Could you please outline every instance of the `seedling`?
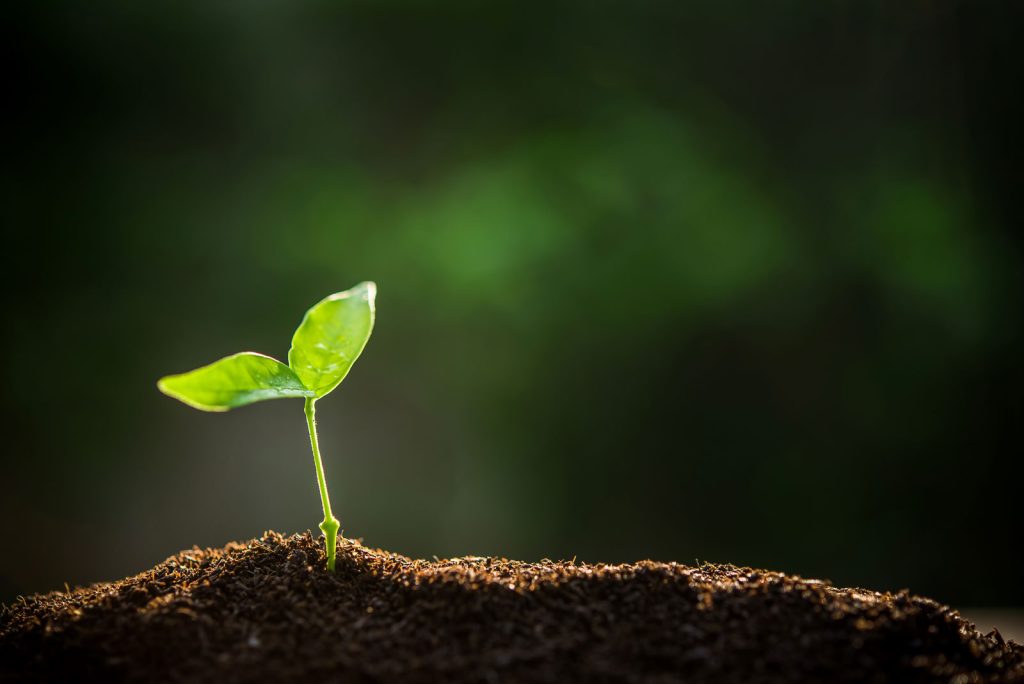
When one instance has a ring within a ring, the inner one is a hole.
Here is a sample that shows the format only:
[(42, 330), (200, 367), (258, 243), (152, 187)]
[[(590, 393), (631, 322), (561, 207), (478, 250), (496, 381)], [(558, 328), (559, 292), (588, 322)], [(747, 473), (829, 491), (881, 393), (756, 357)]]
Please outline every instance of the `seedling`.
[(304, 408), (324, 515), (320, 528), (325, 536), (328, 570), (335, 570), (337, 535), (340, 525), (332, 513), (316, 431), (315, 402), (336, 388), (345, 377), (367, 343), (374, 324), (376, 285), (372, 282), (364, 282), (346, 291), (330, 295), (308, 310), (293, 336), (287, 365), (268, 356), (252, 352), (241, 352), (186, 373), (167, 376), (159, 380), (158, 387), (163, 393), (199, 410), (221, 412), (259, 401), (283, 398), (304, 398)]

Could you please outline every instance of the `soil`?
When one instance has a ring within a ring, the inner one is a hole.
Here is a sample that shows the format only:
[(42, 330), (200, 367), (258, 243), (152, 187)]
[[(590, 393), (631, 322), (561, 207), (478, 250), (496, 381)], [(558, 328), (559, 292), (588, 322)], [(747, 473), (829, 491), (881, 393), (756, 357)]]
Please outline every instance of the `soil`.
[(437, 561), (414, 560), (340, 539), (336, 574), (325, 571), (322, 541), (307, 534), (288, 537), (269, 532), (260, 539), (223, 548), (185, 551), (144, 573), (116, 582), (20, 599), (0, 612), (0, 681), (339, 682), (855, 682), (1024, 682), (1024, 647), (1004, 640), (996, 631), (983, 636), (953, 610), (925, 597), (832, 587), (826, 582), (733, 566), (645, 562), (621, 565), (592, 565), (544, 561), (536, 564), (477, 556)]

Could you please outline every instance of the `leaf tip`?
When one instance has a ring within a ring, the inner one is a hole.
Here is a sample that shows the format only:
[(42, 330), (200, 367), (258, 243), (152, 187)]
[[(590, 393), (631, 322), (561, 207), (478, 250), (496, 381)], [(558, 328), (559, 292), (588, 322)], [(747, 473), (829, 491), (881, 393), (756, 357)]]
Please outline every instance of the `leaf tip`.
[(164, 394), (169, 396), (173, 396), (168, 384), (168, 380), (169, 380), (174, 376), (164, 376), (159, 379), (156, 384), (158, 390)]
[(373, 281), (364, 281), (346, 290), (335, 293), (327, 297), (324, 301), (334, 301), (348, 299), (352, 298), (361, 299), (367, 302), (373, 307), (377, 292), (377, 284)]
[(228, 410), (228, 407), (213, 406), (196, 401), (185, 393), (175, 389), (171, 382), (186, 374), (164, 376), (159, 379), (156, 384), (160, 392), (186, 405), (201, 411), (210, 412), (224, 412)]

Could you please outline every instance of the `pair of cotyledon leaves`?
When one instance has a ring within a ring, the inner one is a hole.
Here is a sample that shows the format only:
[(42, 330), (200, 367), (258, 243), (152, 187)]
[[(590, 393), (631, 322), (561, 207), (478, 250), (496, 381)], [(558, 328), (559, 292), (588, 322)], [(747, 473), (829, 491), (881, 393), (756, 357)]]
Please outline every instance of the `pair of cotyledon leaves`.
[(164, 377), (157, 384), (162, 392), (195, 408), (206, 411), (224, 411), (259, 401), (281, 398), (303, 398), (316, 400), (331, 392), (345, 377), (365, 346), (374, 325), (376, 287), (373, 282), (364, 282), (348, 290), (331, 295), (309, 309), (293, 336), (287, 365), (266, 355), (250, 352), (243, 352), (226, 357), (208, 365), (186, 373)]

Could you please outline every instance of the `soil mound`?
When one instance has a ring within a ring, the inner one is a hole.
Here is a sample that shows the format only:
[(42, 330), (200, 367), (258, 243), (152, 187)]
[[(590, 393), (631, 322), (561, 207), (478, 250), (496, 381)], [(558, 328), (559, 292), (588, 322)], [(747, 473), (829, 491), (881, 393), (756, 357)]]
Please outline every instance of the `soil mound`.
[(141, 574), (117, 582), (20, 599), (0, 612), (0, 680), (219, 682), (657, 682), (1024, 682), (1024, 647), (1002, 639), (996, 631), (984, 637), (953, 610), (927, 598), (834, 587), (824, 582), (734, 566), (644, 562), (624, 565), (592, 565), (556, 562), (527, 563), (494, 558), (468, 557), (430, 562), (366, 548), (351, 540), (339, 540), (337, 573), (325, 572), (322, 542), (308, 534), (286, 537), (270, 532), (260, 539), (215, 549), (185, 551)]

